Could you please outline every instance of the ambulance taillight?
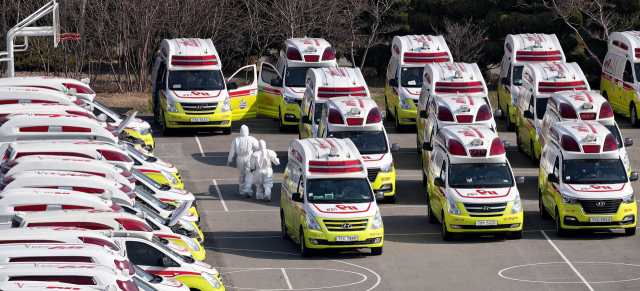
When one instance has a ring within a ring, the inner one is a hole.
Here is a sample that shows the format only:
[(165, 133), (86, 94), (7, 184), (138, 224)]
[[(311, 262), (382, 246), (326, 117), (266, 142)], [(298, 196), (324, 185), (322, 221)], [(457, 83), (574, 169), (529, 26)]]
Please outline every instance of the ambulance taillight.
[(571, 119), (575, 119), (577, 118), (575, 110), (568, 104), (562, 103), (564, 104), (560, 104), (560, 113), (561, 117)]
[(96, 120), (96, 118), (92, 115), (86, 112), (82, 111), (70, 110), (66, 110), (66, 113), (74, 115), (81, 116), (89, 118)]
[(8, 173), (8, 171), (12, 169), (14, 167), (19, 164), (16, 160), (11, 160), (7, 162), (2, 166), (2, 167), (0, 171), (3, 175)]
[(448, 150), (451, 155), (463, 156), (467, 156), (467, 154), (465, 148), (461, 142), (457, 140), (453, 139), (450, 139), (449, 142), (448, 146)]
[(124, 154), (118, 152), (106, 150), (98, 150), (99, 153), (102, 154), (105, 159), (109, 161), (129, 162), (133, 162), (130, 157)]
[(137, 285), (130, 280), (126, 281), (117, 280), (117, 283), (121, 291), (139, 291)]
[(447, 107), (443, 106), (439, 106), (438, 109), (438, 120), (443, 121), (454, 122), (453, 115), (449, 109)]
[(580, 149), (578, 144), (576, 140), (572, 137), (568, 135), (563, 135), (561, 139), (561, 143), (562, 147), (565, 151), (576, 152), (580, 152)]
[(614, 137), (610, 132), (606, 137), (604, 142), (603, 149), (604, 152), (617, 150), (618, 149), (616, 140), (615, 139)]
[(327, 47), (324, 51), (322, 57), (322, 61), (336, 60), (335, 59), (335, 55), (334, 51), (332, 47)]
[(69, 89), (76, 89), (77, 94), (78, 93), (85, 94), (95, 94), (95, 92), (91, 89), (88, 87), (70, 83), (63, 83), (63, 85)]
[(136, 193), (129, 187), (125, 185), (121, 185), (123, 186), (118, 189), (120, 190), (126, 194), (130, 199), (134, 199), (136, 197)]
[(377, 123), (381, 122), (381, 118), (379, 110), (377, 107), (375, 107), (371, 109), (368, 114), (367, 117), (366, 123), (368, 124)]
[(336, 109), (333, 109), (333, 108), (329, 110), (328, 118), (328, 122), (332, 124), (344, 124), (344, 121), (340, 112)]
[(603, 102), (600, 109), (599, 117), (600, 119), (604, 118), (608, 118), (613, 117), (613, 112), (611, 107), (609, 103), (607, 102)]
[(107, 240), (98, 238), (90, 237), (80, 237), (78, 238), (84, 242), (84, 243), (108, 247), (110, 249), (114, 251), (120, 251), (119, 247), (115, 244)]
[(130, 219), (121, 218), (119, 219), (114, 219), (118, 222), (127, 230), (134, 231), (138, 231), (151, 232), (153, 231), (150, 226), (149, 226), (145, 223), (138, 221)]
[(125, 269), (129, 270), (129, 275), (133, 275), (135, 274), (135, 270), (133, 266), (130, 261), (126, 260), (121, 261), (119, 260), (114, 260), (114, 263), (119, 270), (123, 270)]
[(289, 47), (288, 49), (287, 47), (287, 57), (289, 60), (293, 60), (302, 61), (302, 57), (300, 53), (297, 49), (293, 47)]
[(476, 116), (476, 121), (485, 121), (490, 119), (491, 117), (490, 111), (488, 105), (485, 104), (480, 107)]
[(504, 146), (499, 138), (495, 138), (492, 142), (490, 150), (490, 156), (499, 155), (504, 154), (505, 152)]
[(347, 124), (350, 126), (358, 125), (362, 125), (363, 123), (363, 118), (347, 118)]

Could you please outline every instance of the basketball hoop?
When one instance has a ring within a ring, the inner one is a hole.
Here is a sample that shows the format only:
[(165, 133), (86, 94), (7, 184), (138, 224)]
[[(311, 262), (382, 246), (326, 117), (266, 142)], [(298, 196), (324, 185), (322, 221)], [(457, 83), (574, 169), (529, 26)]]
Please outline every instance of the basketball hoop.
[(58, 35), (57, 40), (58, 43), (65, 41), (76, 40), (80, 40), (81, 38), (79, 35), (79, 33), (63, 33)]

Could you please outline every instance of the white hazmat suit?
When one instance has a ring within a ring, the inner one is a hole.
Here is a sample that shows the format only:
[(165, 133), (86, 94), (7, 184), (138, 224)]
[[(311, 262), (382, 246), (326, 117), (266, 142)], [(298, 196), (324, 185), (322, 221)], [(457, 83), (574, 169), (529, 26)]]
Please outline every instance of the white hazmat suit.
[(258, 141), (253, 137), (249, 136), (249, 129), (246, 125), (242, 125), (240, 131), (240, 136), (234, 139), (232, 142), (227, 165), (229, 167), (233, 158), (237, 153), (236, 161), (239, 174), (239, 194), (242, 195), (252, 196), (251, 186), (253, 181), (253, 176), (250, 171), (250, 159), (254, 149), (258, 149)]
[(271, 189), (273, 185), (273, 171), (271, 166), (271, 162), (275, 165), (280, 166), (280, 162), (275, 152), (266, 148), (266, 144), (264, 140), (260, 140), (259, 145), (259, 150), (253, 153), (250, 160), (250, 169), (256, 169), (254, 173), (255, 177), (254, 181), (256, 185), (256, 199), (261, 200), (264, 193), (264, 200), (270, 201), (271, 197)]

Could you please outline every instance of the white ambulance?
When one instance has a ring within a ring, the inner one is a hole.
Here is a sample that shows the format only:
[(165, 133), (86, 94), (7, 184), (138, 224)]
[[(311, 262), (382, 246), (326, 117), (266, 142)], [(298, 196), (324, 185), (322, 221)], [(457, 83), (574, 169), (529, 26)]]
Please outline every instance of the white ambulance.
[(288, 152), (288, 162), (282, 187), (280, 210), (282, 236), (285, 240), (291, 238), (300, 245), (301, 256), (309, 256), (314, 249), (344, 248), (370, 248), (373, 255), (382, 255), (384, 232), (383, 223), (373, 190), (368, 179), (365, 163), (355, 145), (350, 139), (321, 138), (312, 138), (301, 140), (293, 140), (290, 144)]
[(77, 97), (86, 100), (91, 101), (95, 98), (96, 94), (89, 86), (90, 80), (89, 78), (84, 78), (80, 80), (70, 79), (72, 78), (45, 76), (36, 76), (32, 77), (22, 77), (0, 78), (0, 88), (5, 87), (13, 87), (17, 88), (24, 87), (36, 88), (46, 92), (60, 92), (65, 94), (69, 94), (70, 89), (74, 89)]
[(501, 62), (500, 73), (500, 84), (498, 87), (498, 105), (507, 121), (508, 130), (511, 131), (515, 129), (517, 101), (522, 84), (522, 76), (524, 65), (529, 63), (552, 62), (566, 62), (565, 55), (555, 34), (530, 34), (506, 35), (504, 51), (505, 53)]
[(518, 151), (523, 151), (530, 155), (533, 166), (538, 166), (541, 149), (538, 141), (538, 137), (541, 129), (542, 120), (547, 109), (547, 104), (551, 94), (561, 91), (583, 91), (590, 90), (587, 80), (581, 69), (577, 63), (545, 62), (530, 64), (525, 65), (523, 72), (523, 84), (518, 98), (518, 102), (516, 110), (516, 135)]
[(0, 264), (0, 282), (5, 281), (43, 281), (43, 283), (51, 281), (104, 289), (108, 286), (117, 286), (122, 291), (139, 291), (138, 287), (131, 279), (127, 271), (121, 271), (117, 269), (93, 264), (46, 262), (48, 263), (14, 263)]
[(279, 119), (279, 131), (286, 131), (289, 126), (295, 126), (299, 124), (301, 117), (302, 101), (305, 91), (308, 68), (334, 68), (338, 66), (334, 50), (326, 40), (318, 38), (305, 38), (289, 38), (283, 43), (276, 66), (266, 62), (262, 62), (258, 82), (259, 86), (257, 108), (260, 115)]
[(437, 133), (434, 147), (429, 160), (429, 169), (425, 168), (427, 179), (427, 195), (429, 206), (428, 219), (430, 223), (441, 223), (443, 240), (453, 240), (454, 233), (473, 232), (509, 232), (515, 240), (523, 237), (523, 219), (522, 204), (516, 184), (524, 183), (524, 177), (515, 178), (505, 153), (505, 142), (501, 141), (495, 132), (484, 126), (470, 125), (458, 125), (444, 128)]
[[(141, 187), (146, 191), (153, 195), (162, 201), (172, 204), (180, 205), (188, 201), (192, 202), (194, 206), (192, 208), (196, 207), (196, 203), (195, 196), (191, 192), (165, 184), (158, 183), (156, 180), (152, 179), (147, 175), (137, 169), (133, 168), (131, 171), (137, 179), (136, 184), (136, 188)], [(196, 211), (193, 208), (192, 212)]]
[(167, 184), (184, 190), (184, 184), (178, 169), (170, 163), (156, 157), (151, 153), (144, 149), (130, 143), (122, 142), (120, 144), (122, 147), (126, 147), (130, 157), (134, 162), (134, 168), (135, 168), (157, 181), (163, 184)]
[(635, 171), (628, 175), (618, 151), (615, 137), (606, 127), (599, 123), (590, 121), (569, 121), (556, 123), (549, 131), (548, 139), (542, 152), (538, 187), (540, 216), (544, 219), (553, 217), (556, 221), (556, 231), (558, 236), (566, 236), (569, 229), (585, 229), (624, 228), (626, 235), (634, 235), (636, 231), (637, 207), (631, 182), (638, 180), (638, 175)]
[(386, 77), (385, 100), (387, 116), (389, 120), (395, 120), (395, 127), (396, 131), (402, 131), (406, 125), (415, 125), (417, 121), (418, 115), (417, 103), (423, 86), (423, 71), (426, 64), (453, 62), (451, 53), (443, 37), (442, 36), (422, 35), (409, 35), (405, 36), (395, 36), (392, 43), (392, 55), (387, 68)]
[(323, 104), (331, 98), (340, 97), (362, 97), (371, 98), (370, 92), (361, 72), (358, 68), (347, 68), (329, 67), (327, 68), (308, 69), (306, 76), (306, 88), (303, 96), (301, 118), (299, 124), (299, 138), (302, 139), (317, 136), (318, 125), (321, 119)]
[(60, 104), (75, 105), (86, 109), (90, 109), (90, 105), (75, 96), (75, 90), (71, 90), (68, 94), (53, 91), (34, 87), (0, 87), (0, 105), (30, 103), (45, 103)]
[(7, 104), (0, 106), (0, 118), (6, 116), (10, 114), (19, 113), (36, 113), (59, 114), (66, 114), (83, 116), (92, 119), (97, 120), (97, 117), (90, 111), (79, 107), (75, 105), (55, 103), (18, 103), (14, 104)]
[(378, 200), (384, 200), (391, 203), (395, 203), (396, 197), (396, 181), (392, 153), (399, 150), (399, 144), (394, 144), (390, 146), (386, 132), (383, 125), (381, 115), (376, 103), (372, 98), (339, 97), (329, 99), (324, 106), (321, 120), (318, 129), (318, 136), (313, 137), (327, 138), (350, 139), (357, 147), (365, 163), (369, 180)]
[[(143, 269), (134, 265), (135, 272), (135, 276), (133, 278), (134, 283), (139, 286), (139, 289), (145, 289), (144, 286), (140, 286), (141, 281), (146, 282), (147, 284), (160, 291), (188, 291), (189, 289), (186, 285), (173, 279), (164, 277), (147, 272)], [(154, 291), (152, 290), (143, 290), (146, 291)]]
[(121, 230), (132, 231), (153, 232), (153, 230), (146, 222), (144, 218), (127, 213), (123, 211), (107, 210), (95, 210), (73, 209), (71, 210), (63, 210), (40, 212), (17, 213), (12, 220), (12, 228), (29, 227), (38, 227), (42, 226), (51, 227), (75, 227), (86, 228), (92, 230)]
[(15, 244), (28, 244), (35, 243), (39, 244), (46, 243), (60, 243), (77, 244), (82, 243), (101, 246), (108, 248), (114, 251), (120, 251), (121, 249), (111, 238), (99, 232), (92, 231), (86, 228), (66, 227), (27, 227), (25, 228), (17, 228), (3, 229), (0, 239), (0, 245)]
[[(148, 188), (139, 185), (133, 190), (136, 194), (136, 205), (139, 204), (143, 205), (151, 209), (160, 216), (169, 218), (173, 213), (178, 206), (175, 204), (170, 204), (163, 201), (154, 195), (148, 192)], [(200, 219), (195, 215), (191, 212), (187, 212), (181, 217), (186, 221), (190, 222), (194, 222), (199, 229), (200, 227)]]
[(83, 291), (116, 291), (117, 287), (113, 286), (108, 286), (103, 289), (95, 288), (95, 286), (90, 287), (64, 283), (56, 282), (20, 281), (9, 281), (5, 282), (0, 282), (0, 289), (10, 291), (49, 291), (56, 290)]
[[(219, 129), (225, 134), (231, 134), (231, 121), (241, 119), (244, 113), (255, 104), (248, 104), (248, 100), (255, 100), (257, 89), (255, 65), (246, 66), (237, 71), (226, 83), (222, 71), (221, 60), (211, 39), (187, 38), (163, 39), (160, 45), (160, 52), (151, 71), (152, 95), (152, 103), (155, 120), (162, 125), (163, 131), (167, 135), (180, 128)], [(253, 82), (246, 86), (238, 88), (238, 83), (231, 81), (240, 72), (250, 68), (254, 72), (247, 72), (253, 75)], [(246, 96), (244, 105), (233, 106), (230, 98), (230, 94)]]
[(617, 124), (614, 118), (612, 109), (610, 105), (603, 96), (593, 91), (561, 91), (553, 94), (550, 98), (547, 105), (547, 109), (542, 121), (542, 125), (540, 133), (538, 137), (541, 149), (543, 148), (547, 138), (550, 129), (556, 122), (573, 121), (596, 121), (604, 125), (615, 137), (620, 155), (627, 171), (630, 172), (630, 164), (626, 148), (634, 144), (632, 138), (625, 138), (624, 142)]
[(625, 32), (614, 32), (610, 34), (608, 42), (608, 51), (603, 62), (600, 87), (601, 93), (610, 103), (614, 111), (625, 116), (630, 116), (632, 125), (636, 127), (640, 127), (640, 115), (638, 114), (640, 107), (640, 100), (638, 94), (640, 87), (640, 31), (627, 31)]
[(134, 205), (136, 194), (130, 187), (96, 175), (70, 172), (56, 171), (27, 171), (5, 176), (0, 182), (0, 190), (7, 190), (17, 188), (41, 188), (50, 189), (71, 190), (98, 195), (110, 195), (112, 200), (119, 204)]
[[(149, 123), (139, 118), (133, 118), (130, 123), (124, 128), (124, 132), (133, 138), (138, 138), (143, 141), (147, 150), (153, 152), (155, 147), (155, 143), (151, 133), (153, 132)], [(90, 102), (93, 114), (93, 115), (98, 116), (104, 114), (105, 118), (105, 122), (113, 126), (118, 127), (122, 122), (126, 120), (128, 116), (122, 115), (110, 109), (104, 105), (96, 101)]]

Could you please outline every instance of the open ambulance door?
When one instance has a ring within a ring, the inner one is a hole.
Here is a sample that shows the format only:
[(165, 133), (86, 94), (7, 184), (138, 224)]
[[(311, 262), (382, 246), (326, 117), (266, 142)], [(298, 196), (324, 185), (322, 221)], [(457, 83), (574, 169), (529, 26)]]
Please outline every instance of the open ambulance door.
[(249, 65), (241, 68), (232, 75), (228, 80), (228, 82), (234, 82), (238, 85), (238, 89), (228, 90), (232, 111), (232, 120), (234, 121), (244, 119), (252, 119), (256, 118), (257, 112), (257, 102), (258, 86), (256, 65)]
[(281, 101), (283, 88), (282, 84), (283, 80), (282, 77), (274, 66), (266, 62), (262, 62), (261, 65), (260, 76), (258, 80), (259, 87), (258, 98), (258, 110), (261, 116), (265, 116), (275, 118), (279, 118), (279, 105)]

